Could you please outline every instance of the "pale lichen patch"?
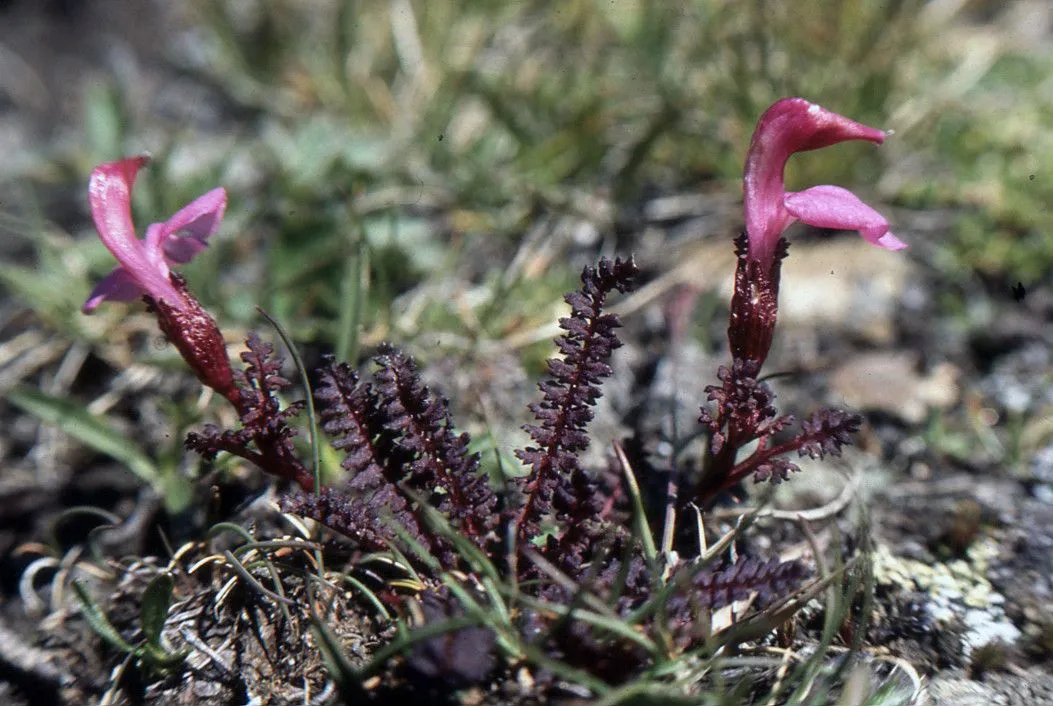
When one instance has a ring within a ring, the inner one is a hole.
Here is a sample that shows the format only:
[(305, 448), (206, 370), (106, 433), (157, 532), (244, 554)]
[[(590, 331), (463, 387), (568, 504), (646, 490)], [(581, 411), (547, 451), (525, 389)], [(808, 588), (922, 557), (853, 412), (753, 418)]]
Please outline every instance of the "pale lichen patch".
[(962, 656), (967, 659), (973, 650), (996, 641), (1011, 645), (1021, 637), (1021, 632), (1007, 617), (1003, 608), (1006, 599), (995, 590), (985, 575), (992, 558), (998, 554), (997, 546), (991, 539), (979, 539), (970, 547), (965, 558), (946, 562), (927, 563), (893, 555), (887, 546), (879, 546), (874, 553), (874, 573), (877, 584), (905, 591), (920, 592), (929, 597), (925, 609), (938, 626), (947, 626), (957, 623), (964, 627), (960, 642)]

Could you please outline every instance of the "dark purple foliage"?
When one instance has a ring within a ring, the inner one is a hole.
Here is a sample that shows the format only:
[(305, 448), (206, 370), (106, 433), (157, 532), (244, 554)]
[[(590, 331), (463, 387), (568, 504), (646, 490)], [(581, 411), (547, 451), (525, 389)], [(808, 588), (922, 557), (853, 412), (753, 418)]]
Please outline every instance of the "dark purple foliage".
[[(572, 313), (559, 321), (565, 333), (556, 341), (561, 357), (548, 360), (549, 377), (538, 385), (543, 398), (531, 407), (537, 423), (525, 427), (534, 443), (516, 454), (531, 469), (526, 479), (511, 484), (516, 492), (500, 499), (511, 507), (503, 512), (487, 478), (480, 474), (478, 455), (468, 453), (468, 435), (455, 433), (446, 400), (422, 384), (415, 361), (388, 344), (379, 346), (372, 377), (365, 381), (348, 365), (326, 358), (318, 372), (315, 394), (321, 428), (340, 452), (347, 477), (338, 486), (282, 497), (282, 510), (318, 520), (366, 550), (382, 550), (411, 540), (437, 558), (443, 570), (465, 569), (455, 546), (428, 520), (429, 507), (439, 512), (459, 534), (471, 540), (500, 566), (514, 570), (521, 591), (563, 606), (576, 603), (585, 590), (625, 617), (655, 596), (657, 568), (646, 563), (637, 540), (616, 517), (626, 518), (620, 465), (594, 472), (581, 466), (579, 455), (591, 442), (587, 431), (603, 378), (611, 375), (610, 357), (617, 346), (618, 318), (603, 311), (610, 293), (629, 291), (637, 271), (632, 260), (604, 260), (583, 272), (581, 289), (566, 296)], [(803, 424), (799, 434), (775, 446), (770, 441), (793, 424), (792, 416), (778, 416), (770, 388), (758, 380), (759, 361), (738, 358), (718, 372), (720, 384), (706, 388), (711, 406), (699, 417), (710, 433), (707, 472), (693, 497), (705, 499), (747, 476), (779, 482), (797, 467), (782, 456), (792, 451), (816, 457), (838, 453), (859, 427), (859, 417), (838, 411), (819, 411)], [(209, 457), (226, 450), (311, 490), (312, 475), (295, 454), (289, 420), (303, 408), (299, 402), (282, 409), (276, 393), (288, 386), (271, 347), (252, 335), (243, 358), (245, 370), (234, 374), (241, 427), (226, 431), (211, 427), (188, 437), (187, 445)], [(801, 563), (743, 558), (731, 565), (699, 571), (688, 565), (677, 568), (662, 616), (680, 648), (704, 639), (702, 614), (751, 595), (761, 604), (797, 589), (806, 574)], [(553, 617), (527, 610), (519, 617), (524, 634), (549, 655), (617, 684), (633, 677), (649, 658), (641, 646), (572, 616)], [(496, 638), (490, 629), (469, 626), (423, 641), (407, 655), (406, 666), (413, 672), (452, 689), (483, 681), (494, 667)], [(533, 544), (545, 523), (556, 527), (541, 546), (540, 555), (573, 583), (554, 577), (542, 561), (528, 561), (529, 553), (521, 550), (505, 565), (499, 552), (507, 530), (514, 530), (521, 549)], [(464, 615), (461, 605), (444, 589), (424, 593), (420, 599), (426, 625)], [(758, 439), (761, 443), (750, 457), (735, 464), (740, 447)]]
[(796, 464), (778, 456), (795, 451), (801, 456), (808, 456), (814, 459), (822, 459), (827, 455), (840, 456), (843, 446), (851, 444), (862, 422), (862, 418), (858, 415), (841, 410), (823, 409), (814, 413), (809, 420), (803, 422), (801, 432), (791, 439), (773, 447), (760, 449), (736, 468), (736, 474), (741, 476), (752, 471), (756, 481), (771, 480), (774, 484), (785, 480), (790, 472), (800, 471)]
[(331, 446), (346, 453), (341, 464), (349, 473), (349, 479), (338, 489), (326, 488), (319, 498), (303, 494), (283, 499), (283, 510), (312, 518), (374, 550), (386, 548), (386, 543), (395, 539), (394, 524), (398, 524), (413, 538), (430, 548), (420, 521), (397, 485), (403, 476), (402, 463), (409, 459), (395, 454), (395, 436), (386, 429), (377, 396), (371, 385), (361, 383), (357, 374), (348, 365), (327, 357), (319, 371), (319, 381), (315, 393), (322, 430), (331, 438)]
[(755, 604), (762, 607), (799, 589), (807, 575), (804, 565), (797, 561), (762, 560), (755, 557), (741, 557), (734, 563), (717, 568), (707, 567), (700, 571), (690, 565), (682, 565), (670, 579), (681, 587), (667, 602), (666, 611), (671, 628), (682, 646), (707, 637), (698, 627), (708, 625), (708, 621), (699, 619), (702, 613), (717, 610), (734, 602), (744, 600), (755, 594)]
[(397, 525), (426, 549), (431, 549), (430, 540), (421, 530), (405, 499), (391, 485), (383, 485), (367, 495), (351, 495), (342, 489), (323, 487), (318, 495), (302, 492), (280, 497), (281, 511), (314, 519), (354, 541), (363, 548), (380, 552), (401, 539), (395, 529)]
[(836, 409), (823, 409), (814, 413), (810, 419), (802, 423), (802, 431), (789, 445), (788, 449), (796, 447), (801, 456), (806, 455), (814, 459), (822, 459), (826, 455), (839, 456), (843, 446), (852, 444), (863, 420), (860, 415)]
[(774, 402), (775, 396), (767, 385), (756, 380), (750, 373), (750, 364), (737, 358), (730, 369), (726, 366), (719, 366), (718, 377), (722, 384), (718, 386), (711, 385), (706, 387), (707, 399), (715, 403), (713, 412), (703, 407), (699, 421), (710, 430), (710, 450), (712, 454), (719, 455), (725, 452), (728, 446), (736, 449), (759, 438), (773, 434), (792, 424), (792, 416), (778, 417)]
[[(722, 385), (706, 387), (708, 398), (714, 404), (712, 409), (702, 408), (699, 420), (710, 432), (709, 451), (704, 475), (690, 498), (706, 504), (718, 493), (736, 484), (752, 473), (756, 482), (768, 481), (779, 483), (799, 469), (797, 465), (781, 456), (794, 451), (815, 458), (840, 455), (843, 446), (851, 443), (862, 422), (861, 416), (838, 410), (819, 410), (801, 425), (801, 432), (788, 441), (772, 446), (772, 439), (794, 423), (792, 415), (779, 416), (774, 404), (775, 395), (768, 386), (754, 378), (754, 364), (736, 358), (731, 368), (722, 365), (717, 375)], [(747, 458), (736, 463), (739, 449), (756, 440), (760, 441), (757, 450)]]
[(363, 383), (350, 367), (327, 358), (320, 372), (316, 393), (323, 430), (331, 437), (333, 447), (346, 452), (341, 465), (350, 473), (347, 482), (319, 498), (298, 497), (284, 502), (285, 509), (307, 516), (372, 547), (394, 539), (396, 524), (426, 548), (435, 551), (445, 567), (456, 566), (456, 555), (447, 543), (431, 531), (415, 498), (406, 489), (433, 504), (461, 533), (482, 547), (492, 540), (497, 520), (497, 499), (486, 478), (479, 473), (478, 456), (467, 452), (468, 436), (453, 433), (446, 399), (435, 395), (421, 383), (414, 361), (387, 344), (381, 346), (375, 360), (379, 367), (371, 383)]
[(437, 509), (449, 518), (452, 525), (482, 547), (497, 524), (497, 498), (486, 477), (479, 473), (479, 457), (468, 453), (469, 435), (453, 433), (447, 399), (432, 394), (421, 382), (414, 360), (389, 345), (382, 345), (375, 361), (381, 366), (374, 378), (385, 430), (396, 435), (394, 445), (397, 454), (409, 459), (405, 469), (408, 473), (408, 483), (423, 492)]
[(239, 430), (222, 430), (214, 425), (206, 425), (200, 433), (189, 433), (185, 443), (186, 448), (197, 451), (207, 458), (213, 458), (222, 451), (244, 458), (265, 471), (279, 477), (294, 481), (307, 490), (313, 489), (313, 475), (299, 459), (292, 442), (298, 432), (288, 422), (303, 409), (303, 402), (296, 402), (283, 409), (275, 394), (291, 384), (280, 374), (282, 359), (273, 355), (273, 347), (252, 333), (246, 342), (248, 350), (240, 355), (245, 367), (243, 371), (233, 370), (233, 378), (237, 388), (237, 405), (241, 426)]
[[(743, 233), (736, 241), (737, 268), (729, 318), (728, 336), (732, 367), (721, 366), (717, 374), (721, 384), (705, 388), (712, 408), (702, 407), (699, 421), (709, 431), (709, 446), (702, 477), (682, 501), (708, 505), (720, 492), (732, 487), (752, 473), (755, 481), (781, 482), (800, 467), (781, 456), (792, 451), (818, 459), (827, 454), (839, 455), (843, 446), (850, 444), (861, 423), (860, 416), (837, 410), (820, 410), (802, 425), (802, 431), (790, 441), (773, 446), (776, 437), (794, 422), (792, 415), (778, 416), (772, 390), (757, 379), (770, 348), (777, 318), (781, 262), (788, 254), (788, 242), (782, 237), (774, 243), (770, 261), (750, 255), (748, 238)], [(747, 459), (737, 462), (740, 449), (755, 441), (759, 442), (757, 450)]]
[[(733, 563), (719, 568), (707, 568), (692, 574), (694, 568), (687, 564), (679, 570), (680, 575), (691, 588), (679, 597), (695, 605), (712, 610), (716, 610), (735, 601), (745, 600), (752, 593), (757, 593), (757, 603), (764, 605), (776, 598), (784, 596), (798, 589), (806, 575), (805, 567), (798, 561), (783, 562), (776, 559), (762, 560), (758, 558), (743, 556)], [(674, 577), (672, 581), (679, 581), (681, 577)], [(671, 605), (675, 605), (678, 601), (672, 601)]]
[(586, 267), (582, 274), (582, 288), (564, 297), (571, 307), (571, 315), (560, 319), (560, 327), (566, 332), (556, 342), (562, 357), (548, 360), (550, 377), (539, 384), (543, 400), (530, 406), (539, 424), (525, 426), (535, 445), (518, 450), (516, 455), (531, 468), (522, 489), (525, 499), (515, 519), (519, 541), (526, 542), (539, 534), (541, 520), (552, 513), (564, 526), (577, 528), (562, 535), (569, 546), (574, 544), (574, 553), (583, 550), (582, 542), (592, 541), (583, 534), (585, 521), (598, 518), (604, 502), (596, 483), (578, 463), (578, 454), (590, 444), (586, 428), (593, 417), (592, 409), (600, 395), (600, 381), (611, 374), (609, 362), (612, 351), (621, 345), (613, 331), (621, 325), (616, 316), (601, 312), (611, 291), (627, 292), (631, 288), (638, 271), (633, 261), (602, 259), (596, 268)]

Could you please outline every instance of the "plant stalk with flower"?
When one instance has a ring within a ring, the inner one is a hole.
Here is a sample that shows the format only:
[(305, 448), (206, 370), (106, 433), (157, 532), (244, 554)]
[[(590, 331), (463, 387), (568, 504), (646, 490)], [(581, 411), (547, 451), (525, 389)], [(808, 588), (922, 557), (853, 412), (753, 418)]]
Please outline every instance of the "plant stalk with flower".
[[(142, 296), (157, 318), (159, 327), (202, 383), (218, 392), (238, 410), (244, 430), (220, 441), (224, 448), (238, 453), (270, 472), (296, 481), (307, 490), (314, 487), (313, 475), (294, 456), (290, 440), (294, 434), (285, 421), (300, 408), (294, 407), (279, 414), (273, 392), (287, 384), (264, 360), (262, 344), (242, 356), (248, 366), (245, 372), (233, 371), (218, 324), (189, 291), (184, 280), (170, 268), (188, 262), (207, 246), (207, 241), (217, 231), (227, 204), (226, 190), (217, 187), (189, 203), (164, 222), (149, 225), (144, 240), (137, 237), (131, 215), (131, 193), (138, 171), (149, 163), (148, 157), (142, 156), (101, 164), (92, 171), (89, 182), (89, 207), (101, 240), (120, 265), (96, 285), (81, 309), (90, 315), (103, 301), (129, 301)], [(273, 408), (273, 414), (260, 415), (262, 408)], [(246, 448), (251, 440), (256, 449)]]
[[(464, 609), (435, 587), (479, 565), (506, 571), (509, 580), (524, 596), (551, 604), (571, 605), (581, 586), (611, 606), (619, 619), (633, 618), (635, 630), (655, 646), (651, 655), (638, 639), (622, 644), (619, 636), (598, 634), (595, 627), (570, 615), (557, 617), (525, 610), (520, 634), (504, 621), (493, 632), (477, 627), (425, 641), (407, 660), (410, 667), (430, 676), (446, 675), (452, 684), (483, 680), (494, 666), (490, 651), (503, 642), (518, 661), (530, 644), (616, 685), (654, 661), (711, 639), (710, 613), (734, 601), (753, 596), (761, 605), (796, 590), (805, 577), (804, 564), (740, 557), (723, 564), (672, 563), (661, 592), (641, 534), (636, 537), (610, 518), (626, 495), (619, 474), (596, 475), (579, 460), (590, 441), (589, 427), (602, 379), (612, 374), (611, 353), (619, 346), (617, 316), (605, 311), (610, 296), (631, 290), (638, 272), (632, 260), (602, 260), (582, 273), (582, 288), (566, 296), (571, 312), (559, 321), (564, 334), (556, 341), (561, 356), (549, 360), (547, 377), (539, 385), (542, 399), (531, 407), (536, 423), (526, 427), (532, 443), (515, 453), (530, 470), (521, 479), (509, 479), (503, 493), (494, 492), (465, 434), (456, 434), (447, 401), (424, 385), (413, 361), (388, 345), (381, 345), (374, 360), (379, 369), (365, 381), (354, 367), (328, 359), (321, 368), (315, 393), (322, 428), (334, 449), (343, 453), (344, 482), (318, 489), (318, 493), (296, 493), (282, 498), (283, 510), (318, 520), (370, 552), (401, 545), (430, 552), (436, 560), (422, 573), (426, 623), (460, 617)], [(708, 388), (710, 401), (716, 402), (716, 411), (703, 410), (701, 421), (710, 428), (710, 464), (692, 499), (707, 500), (749, 473), (777, 482), (796, 467), (780, 456), (794, 450), (820, 457), (850, 442), (859, 418), (842, 412), (826, 411), (803, 423), (801, 433), (784, 443), (768, 444), (768, 439), (791, 422), (776, 416), (771, 393), (757, 378), (776, 321), (779, 262), (786, 248), (780, 233), (795, 218), (828, 226), (859, 227), (871, 239), (891, 248), (900, 242), (888, 234), (886, 223), (851, 195), (835, 186), (786, 195), (782, 185), (782, 165), (795, 150), (812, 149), (844, 139), (879, 139), (884, 135), (796, 100), (776, 104), (761, 121), (746, 165), (748, 235), (740, 238), (736, 296), (729, 329), (734, 365), (720, 369), (722, 385)], [(239, 410), (240, 428), (222, 429), (209, 424), (186, 438), (186, 446), (209, 459), (224, 451), (248, 460), (273, 475), (298, 483), (306, 491), (315, 490), (313, 477), (298, 456), (289, 422), (303, 403), (282, 406), (276, 392), (287, 385), (272, 348), (252, 334), (247, 341), (244, 370), (232, 370), (219, 329), (170, 267), (190, 260), (216, 231), (226, 203), (224, 191), (216, 189), (193, 201), (164, 223), (150, 225), (142, 241), (135, 234), (129, 206), (135, 175), (147, 161), (141, 157), (101, 165), (92, 173), (89, 197), (95, 224), (120, 266), (97, 286), (83, 308), (88, 313), (106, 299), (127, 300), (143, 295), (162, 328), (203, 383), (217, 390)], [(736, 464), (737, 451), (750, 441), (761, 440), (756, 453)], [(446, 526), (472, 543), (457, 543)]]
[[(778, 456), (794, 450), (817, 458), (827, 453), (837, 454), (861, 423), (860, 417), (835, 410), (821, 410), (803, 425), (803, 431), (792, 440), (771, 447), (769, 438), (793, 422), (791, 416), (777, 417), (771, 390), (757, 379), (771, 346), (777, 315), (781, 262), (789, 250), (783, 232), (796, 220), (818, 227), (857, 231), (870, 243), (895, 252), (908, 246), (890, 232), (887, 220), (851, 192), (839, 186), (820, 185), (797, 192), (786, 192), (784, 181), (785, 164), (794, 153), (818, 149), (851, 140), (866, 140), (881, 145), (888, 133), (861, 124), (800, 98), (788, 98), (777, 101), (760, 118), (748, 149), (743, 182), (746, 231), (736, 242), (738, 259), (727, 333), (733, 366), (720, 368), (721, 385), (706, 387), (710, 402), (716, 402), (716, 410), (703, 409), (700, 421), (710, 429), (710, 445), (705, 471), (691, 498), (705, 502), (753, 472), (755, 479), (780, 481), (798, 467)], [(758, 449), (746, 459), (736, 463), (739, 448), (759, 439)]]
[(188, 291), (183, 280), (172, 272), (170, 267), (188, 262), (207, 246), (207, 240), (217, 231), (228, 201), (224, 188), (213, 189), (181, 209), (165, 222), (150, 224), (143, 240), (137, 237), (131, 215), (131, 193), (137, 174), (149, 161), (148, 157), (140, 156), (100, 165), (93, 170), (89, 182), (89, 205), (100, 239), (120, 265), (97, 284), (82, 307), (83, 313), (91, 313), (104, 301), (129, 301), (142, 296), (157, 315), (160, 328), (181, 354), (202, 382), (233, 402), (238, 398), (222, 336), (215, 321)]

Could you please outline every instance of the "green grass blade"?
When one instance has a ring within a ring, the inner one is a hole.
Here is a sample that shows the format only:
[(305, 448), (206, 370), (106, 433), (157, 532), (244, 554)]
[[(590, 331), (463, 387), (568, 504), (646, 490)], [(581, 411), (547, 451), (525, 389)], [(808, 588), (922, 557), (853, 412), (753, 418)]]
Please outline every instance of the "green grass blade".
[(614, 446), (616, 455), (623, 470), (627, 488), (629, 493), (633, 510), (633, 525), (634, 533), (641, 541), (645, 557), (650, 567), (656, 567), (658, 554), (657, 547), (653, 535), (649, 526), (640, 490), (627, 457), (619, 444), (615, 441)]
[(656, 654), (660, 651), (657, 645), (645, 635), (635, 629), (632, 624), (621, 618), (605, 616), (583, 609), (570, 606), (552, 603), (524, 595), (520, 595), (518, 599), (520, 603), (532, 609), (563, 617), (570, 617), (606, 631), (640, 645), (650, 654)]
[(368, 600), (383, 620), (391, 620), (391, 615), (384, 604), (372, 589), (356, 578), (346, 573), (338, 573), (338, 580), (345, 582), (362, 595)]
[(551, 657), (542, 648), (527, 642), (523, 642), (523, 650), (528, 660), (548, 670), (569, 682), (579, 684), (589, 689), (595, 694), (602, 697), (610, 693), (611, 687), (606, 683), (585, 670), (579, 669)]
[(138, 655), (141, 651), (124, 640), (116, 629), (109, 621), (102, 609), (88, 590), (81, 581), (73, 580), (72, 586), (82, 605), (82, 613), (90, 626), (103, 640), (125, 653)]
[(459, 616), (413, 628), (374, 653), (370, 661), (358, 672), (364, 677), (369, 677), (383, 670), (390, 658), (403, 652), (413, 645), (447, 633), (466, 628), (479, 626), (479, 620), (469, 616)]
[[(370, 700), (361, 674), (350, 661), (339, 640), (329, 628), (324, 619), (316, 613), (312, 606), (310, 619), (312, 632), (330, 674), (336, 684), (344, 703), (364, 703)], [(309, 604), (313, 606), (317, 605), (311, 584), (308, 583)]]
[(246, 529), (232, 522), (219, 522), (209, 528), (206, 534), (206, 539), (212, 539), (224, 533), (233, 533), (244, 539), (248, 543), (255, 542), (255, 537)]
[(38, 269), (32, 269), (0, 261), (0, 287), (7, 289), (15, 296), (28, 304), (43, 318), (66, 332), (76, 330), (73, 326), (76, 317), (71, 313), (79, 310), (80, 303), (70, 295), (71, 288), (68, 274), (64, 273), (60, 276), (38, 264)]
[(305, 391), (305, 397), (308, 420), (309, 442), (312, 452), (312, 467), (315, 486), (314, 490), (315, 496), (319, 494), (322, 486), (321, 469), (321, 462), (318, 439), (317, 418), (309, 379), (306, 368), (297, 348), (286, 330), (280, 323), (261, 308), (257, 306), (257, 311), (269, 322), (278, 334), (291, 356)]
[(357, 360), (359, 348), (359, 335), (363, 306), (368, 294), (368, 249), (365, 243), (365, 236), (357, 216), (354, 220), (356, 236), (346, 263), (346, 272), (341, 284), (341, 305), (339, 314), (336, 344), (336, 355), (338, 360), (346, 361), (353, 366)]
[(27, 388), (16, 388), (7, 394), (6, 399), (26, 412), (35, 416), (42, 421), (53, 425), (89, 447), (122, 463), (137, 476), (160, 492), (166, 489), (160, 472), (153, 460), (136, 448), (133, 442), (104, 420), (91, 414), (84, 408), (68, 400)]
[(158, 650), (163, 651), (161, 640), (162, 631), (167, 618), (174, 588), (174, 580), (170, 574), (164, 573), (157, 576), (148, 584), (143, 594), (140, 609), (140, 618), (141, 628), (148, 645), (152, 646)]

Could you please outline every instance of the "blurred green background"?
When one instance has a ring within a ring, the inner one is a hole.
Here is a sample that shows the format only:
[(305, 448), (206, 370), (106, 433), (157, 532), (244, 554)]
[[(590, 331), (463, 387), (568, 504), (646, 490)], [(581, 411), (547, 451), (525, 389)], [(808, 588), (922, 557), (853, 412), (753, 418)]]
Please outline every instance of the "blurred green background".
[[(360, 337), (411, 339), (421, 330), (449, 330), (453, 340), (490, 339), (547, 318), (546, 302), (574, 280), (567, 249), (631, 250), (641, 204), (653, 195), (703, 191), (737, 195), (744, 153), (756, 116), (780, 96), (801, 95), (855, 119), (896, 132), (882, 150), (848, 144), (790, 166), (789, 184), (837, 183), (856, 187), (881, 204), (944, 211), (947, 237), (921, 247), (938, 269), (951, 276), (1035, 287), (1053, 268), (1049, 202), (1053, 196), (1051, 46), (1039, 36), (1048, 16), (1041, 3), (922, 2), (918, 0), (778, 0), (666, 2), (577, 0), (563, 2), (196, 0), (168, 5), (107, 0), (94, 4), (12, 4), (0, 46), (5, 47), (5, 119), (28, 124), (6, 132), (15, 152), (0, 173), (0, 229), (8, 246), (0, 257), (0, 285), (51, 329), (81, 340), (110, 341), (125, 312), (116, 306), (87, 321), (75, 307), (112, 262), (93, 235), (83, 200), (88, 171), (99, 162), (148, 150), (156, 160), (136, 188), (136, 219), (142, 229), (218, 183), (230, 191), (228, 218), (209, 252), (185, 271), (198, 295), (226, 326), (255, 324), (257, 303), (289, 325), (296, 340), (353, 355)], [(58, 69), (34, 60), (33, 35), (14, 26), (32, 15), (47, 32), (77, 34)], [(732, 218), (723, 235), (734, 233), (741, 225)]]

